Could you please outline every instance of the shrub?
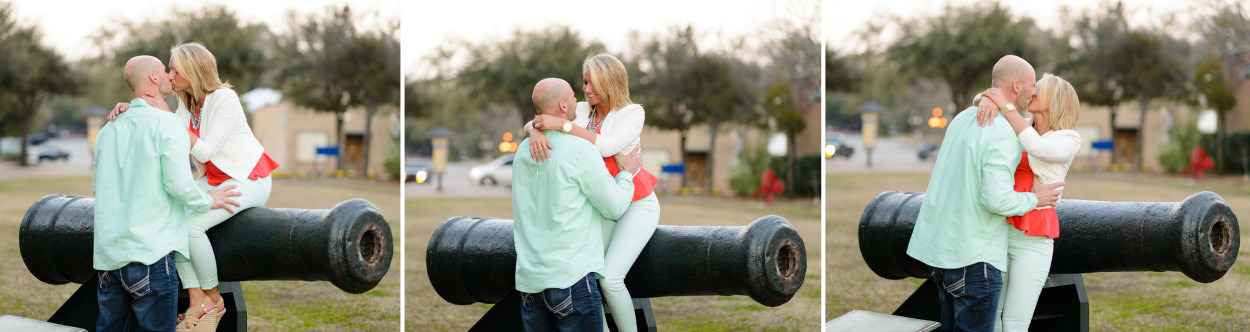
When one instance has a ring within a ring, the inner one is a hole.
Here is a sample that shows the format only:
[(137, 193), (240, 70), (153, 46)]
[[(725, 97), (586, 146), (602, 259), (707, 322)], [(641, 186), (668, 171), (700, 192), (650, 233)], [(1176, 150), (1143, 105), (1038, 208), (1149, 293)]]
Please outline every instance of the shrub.
[(753, 149), (749, 148), (744, 150), (739, 157), (739, 163), (731, 171), (731, 175), (729, 179), (730, 188), (734, 191), (735, 195), (742, 197), (749, 196), (759, 189), (761, 177), (769, 162), (769, 156), (765, 147), (761, 146)]
[[(1250, 161), (1250, 131), (1241, 131), (1243, 132), (1227, 133), (1224, 145), (1224, 156), (1223, 171), (1227, 174), (1234, 174), (1250, 172), (1247, 168)], [(1216, 144), (1217, 134), (1202, 134), (1200, 140), (1200, 144), (1215, 162), (1219, 163), (1216, 156)], [(1217, 170), (1221, 168), (1217, 163)]]
[(1170, 141), (1164, 146), (1163, 146), (1159, 155), (1159, 163), (1168, 173), (1180, 173), (1189, 165), (1191, 153), (1197, 145), (1198, 146), (1200, 134), (1195, 125), (1191, 124), (1187, 126), (1175, 126), (1169, 130), (1168, 134)]
[[(795, 171), (794, 184), (787, 184), (787, 192), (796, 196), (813, 197), (819, 196), (821, 167), (824, 161), (822, 154), (810, 154), (796, 157), (795, 164)], [(770, 160), (769, 166), (777, 175), (783, 182), (787, 179), (786, 156), (774, 157)]]
[(397, 180), (402, 181), (400, 177), (400, 171), (402, 168), (402, 154), (401, 154), (399, 141), (397, 138), (393, 140), (393, 148), (389, 150), (383, 163), (384, 170), (388, 176), (391, 181)]

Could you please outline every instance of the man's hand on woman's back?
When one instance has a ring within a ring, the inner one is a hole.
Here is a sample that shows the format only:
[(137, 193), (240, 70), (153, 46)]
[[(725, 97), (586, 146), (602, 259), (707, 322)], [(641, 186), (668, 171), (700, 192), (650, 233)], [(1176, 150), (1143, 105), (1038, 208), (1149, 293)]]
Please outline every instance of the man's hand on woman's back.
[(1062, 180), (1051, 184), (1044, 184), (1037, 188), (1035, 194), (1038, 201), (1037, 207), (1053, 207), (1058, 205), (1060, 195), (1063, 189), (1064, 183)]
[(640, 145), (630, 152), (618, 154), (614, 156), (620, 169), (636, 175), (641, 169), (641, 164), (642, 158), (641, 156)]

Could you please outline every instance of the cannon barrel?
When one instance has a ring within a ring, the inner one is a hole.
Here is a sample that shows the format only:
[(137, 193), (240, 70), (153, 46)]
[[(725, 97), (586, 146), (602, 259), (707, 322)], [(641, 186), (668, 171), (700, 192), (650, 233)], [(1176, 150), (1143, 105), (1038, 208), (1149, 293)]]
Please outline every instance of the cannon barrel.
[[(803, 283), (806, 270), (805, 248), (801, 238), (788, 221), (778, 216), (765, 216), (744, 227), (659, 226), (626, 277), (626, 284), (632, 296), (638, 298), (697, 295), (748, 295), (757, 302), (769, 306), (778, 306), (790, 300)], [(516, 257), (512, 221), (490, 218), (457, 217), (446, 220), (435, 230), (427, 248), (426, 261), (429, 278), (434, 289), (447, 301), (455, 304), (496, 303), (509, 291), (514, 289)]]
[[(1195, 281), (1207, 283), (1220, 279), (1235, 262), (1239, 247), (1239, 230), (1236, 217), (1220, 195), (1209, 192), (1199, 192), (1180, 202), (1153, 203), (1141, 202), (1112, 202), (1064, 199), (1056, 208), (1060, 226), (1060, 236), (1055, 239), (1050, 273), (1124, 272), (1129, 271), (1179, 271)], [(926, 265), (907, 255), (906, 250), (925, 195), (921, 193), (886, 192), (879, 195), (868, 204), (861, 217), (858, 232), (861, 254), (872, 271), (883, 278), (892, 279), (929, 276)]]
[[(266, 280), (299, 280), (316, 281), (327, 280), (346, 292), (362, 293), (376, 286), (388, 271), (393, 253), (393, 242), (389, 226), (373, 203), (360, 199), (352, 199), (339, 203), (329, 210), (251, 208), (244, 210), (207, 232), (217, 258), (219, 279), (225, 281)], [(27, 269), (38, 279), (48, 284), (83, 283), (92, 275), (93, 227), (93, 197), (50, 195), (39, 200), (29, 208), (22, 221), (19, 233), (20, 252)]]

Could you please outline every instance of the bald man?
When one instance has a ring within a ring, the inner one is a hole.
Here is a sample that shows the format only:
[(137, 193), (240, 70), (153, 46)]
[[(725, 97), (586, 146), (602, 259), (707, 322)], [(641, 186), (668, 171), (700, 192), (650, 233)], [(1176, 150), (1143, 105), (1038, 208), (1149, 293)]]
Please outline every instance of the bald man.
[[(167, 97), (173, 93), (163, 63), (154, 56), (137, 56), (127, 61), (122, 75), (133, 95), (129, 110), (104, 126), (97, 135), (94, 151), (93, 172), (94, 217), (93, 264), (99, 284), (97, 291), (99, 312), (95, 331), (173, 331), (176, 325), (178, 280), (174, 266), (175, 260), (184, 261), (188, 258), (187, 232), (184, 217), (187, 210), (201, 212), (214, 208), (231, 209), (227, 204), (238, 206), (230, 197), (239, 195), (232, 186), (208, 192), (200, 191), (192, 179), (188, 158), (190, 146), (186, 129), (173, 113), (152, 107), (143, 97)], [(127, 326), (128, 316), (133, 316), (135, 326)]]
[[(1002, 274), (1007, 266), (1007, 238), (1010, 225), (1005, 220), (1005, 216), (1023, 215), (1036, 207), (1051, 206), (1058, 200), (1058, 192), (1051, 186), (1039, 186), (1037, 194), (1015, 192), (1013, 175), (1021, 157), (1021, 146), (1007, 120), (999, 115), (984, 129), (976, 123), (976, 106), (960, 113), (950, 122), (926, 190), (926, 195), (910, 239), (906, 254), (930, 266), (931, 280), (938, 288), (938, 298), (941, 305), (941, 331), (992, 331), (1002, 283)], [(1016, 105), (1026, 108), (1035, 93), (1036, 74), (1032, 66), (1019, 56), (1009, 55), (1001, 58), (993, 68), (993, 86), (1001, 89), (1005, 97), (1016, 104), (1003, 106), (1014, 111)]]
[[(637, 150), (628, 155), (615, 157), (622, 170), (614, 177), (609, 174), (597, 149), (587, 140), (568, 134), (571, 129), (567, 126), (561, 130), (548, 130), (544, 132), (553, 147), (545, 161), (539, 162), (530, 153), (528, 138), (521, 142), (513, 164), (514, 241), (517, 254), (515, 286), (522, 296), (522, 321), (526, 331), (602, 331), (604, 327), (602, 315), (602, 299), (597, 279), (603, 266), (604, 245), (600, 218), (619, 220), (631, 202), (634, 189), (632, 179), (641, 167)], [(532, 95), (533, 104), (539, 113), (572, 119), (576, 100), (571, 86), (563, 79), (550, 78), (537, 82)]]

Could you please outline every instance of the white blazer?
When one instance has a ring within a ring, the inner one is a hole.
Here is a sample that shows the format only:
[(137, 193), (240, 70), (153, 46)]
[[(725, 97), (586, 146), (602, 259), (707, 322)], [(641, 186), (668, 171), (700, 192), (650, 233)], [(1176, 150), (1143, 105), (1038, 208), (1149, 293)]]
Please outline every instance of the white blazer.
[[(235, 91), (223, 88), (207, 94), (201, 113), (199, 139), (191, 149), (191, 156), (201, 163), (212, 162), (218, 168), (231, 177), (237, 180), (246, 180), (264, 152), (264, 148), (255, 137), (247, 122), (241, 102)], [(189, 124), (191, 113), (179, 97), (176, 113), (184, 124)]]
[[(594, 144), (603, 157), (608, 157), (621, 153), (627, 153), (633, 150), (639, 143), (645, 120), (645, 112), (642, 106), (638, 104), (630, 104), (611, 112), (604, 118), (601, 130)], [(578, 102), (575, 111), (576, 117), (573, 123), (578, 126), (587, 127), (591, 120), (590, 115), (591, 109), (587, 102)]]
[(1031, 126), (1024, 129), (1018, 136), (1021, 143), (1028, 155), (1029, 164), (1034, 174), (1034, 187), (1064, 180), (1069, 169), (1081, 146), (1082, 139), (1076, 130), (1051, 130), (1040, 136), (1035, 129)]

